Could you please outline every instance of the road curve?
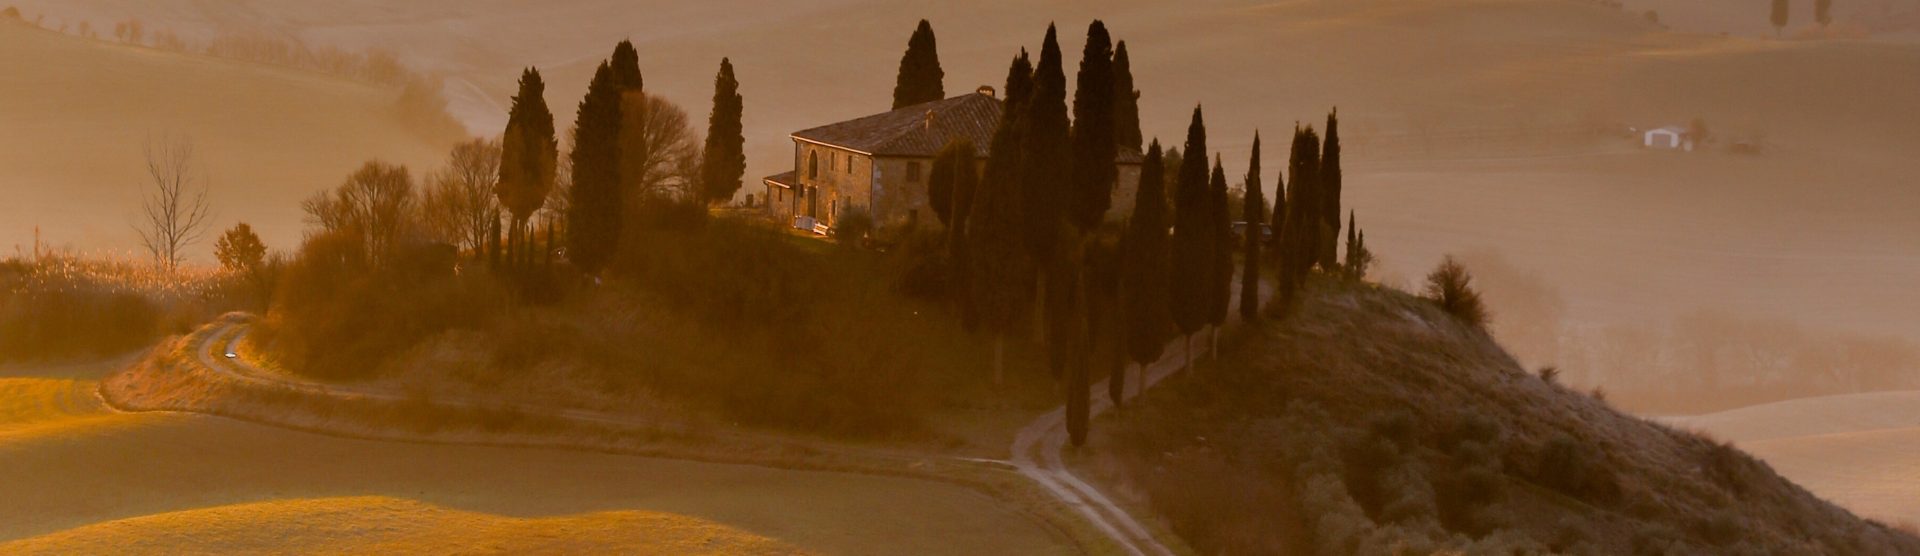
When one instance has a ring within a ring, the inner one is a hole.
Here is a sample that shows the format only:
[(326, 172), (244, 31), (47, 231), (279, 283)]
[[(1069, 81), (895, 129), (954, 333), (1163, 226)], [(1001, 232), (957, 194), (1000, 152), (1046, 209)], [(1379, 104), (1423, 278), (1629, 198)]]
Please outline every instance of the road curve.
[[(1012, 461), (1006, 462), (968, 458), (949, 458), (977, 464), (1009, 464), (1017, 471), (1035, 482), (1057, 500), (1075, 511), (1133, 556), (1172, 556), (1176, 553), (1163, 544), (1136, 519), (1093, 486), (1074, 474), (1065, 464), (1060, 454), (1068, 439), (1064, 406), (1050, 410), (1019, 430), (1012, 444)], [(406, 401), (406, 395), (378, 389), (316, 384), (273, 377), (250, 364), (239, 350), (247, 332), (244, 322), (228, 322), (194, 348), (198, 360), (204, 367), (229, 379), (270, 387), (291, 389), (322, 396), (346, 396), (391, 401)], [(637, 424), (630, 418), (591, 411), (511, 404), (505, 405), (466, 400), (435, 400), (439, 404), (500, 408), (582, 422), (628, 427)], [(1174, 340), (1159, 362), (1143, 367), (1125, 397), (1131, 400), (1167, 377), (1182, 370), (1186, 355), (1181, 340)], [(1107, 396), (1093, 396), (1089, 415), (1097, 417), (1113, 407)], [(1091, 385), (1092, 392), (1106, 392), (1107, 379)], [(233, 354), (222, 359), (214, 354)]]
[[(1020, 430), (1012, 445), (1012, 464), (1023, 474), (1041, 485), (1056, 498), (1079, 512), (1103, 532), (1137, 556), (1171, 556), (1175, 553), (1157, 539), (1133, 517), (1096, 488), (1073, 473), (1062, 460), (1061, 453), (1069, 438), (1065, 423), (1065, 406), (1060, 406), (1042, 415)], [(1150, 388), (1183, 368), (1188, 345), (1180, 338), (1169, 343), (1160, 360), (1142, 367), (1131, 389), (1122, 396), (1133, 400)], [(1090, 420), (1112, 408), (1111, 400), (1106, 396), (1108, 379), (1091, 385)], [(1237, 307), (1240, 289), (1236, 278), (1229, 307)], [(1263, 288), (1260, 293), (1263, 301), (1271, 295)]]

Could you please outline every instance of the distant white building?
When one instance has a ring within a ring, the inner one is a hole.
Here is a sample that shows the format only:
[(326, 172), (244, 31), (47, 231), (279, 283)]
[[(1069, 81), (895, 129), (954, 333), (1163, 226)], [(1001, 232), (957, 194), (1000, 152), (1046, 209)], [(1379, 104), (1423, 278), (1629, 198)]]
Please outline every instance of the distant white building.
[(1694, 142), (1687, 129), (1677, 126), (1668, 126), (1645, 131), (1643, 137), (1643, 145), (1648, 148), (1669, 149), (1677, 149), (1691, 152), (1694, 148)]

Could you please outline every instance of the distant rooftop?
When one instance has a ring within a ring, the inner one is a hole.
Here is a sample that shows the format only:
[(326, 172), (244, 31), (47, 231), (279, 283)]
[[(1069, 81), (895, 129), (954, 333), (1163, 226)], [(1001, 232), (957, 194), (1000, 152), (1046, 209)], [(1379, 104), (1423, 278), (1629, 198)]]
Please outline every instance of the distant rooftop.
[[(905, 107), (887, 112), (795, 132), (792, 136), (799, 139), (858, 151), (877, 156), (934, 157), (949, 142), (958, 138), (970, 139), (974, 144), (976, 157), (987, 158), (994, 132), (1003, 113), (1003, 101), (992, 95), (990, 87), (981, 91)], [(1116, 155), (1120, 164), (1141, 164), (1142, 154), (1122, 146)]]
[(988, 94), (971, 92), (956, 97), (909, 106), (883, 113), (799, 131), (792, 134), (796, 138), (854, 150), (878, 156), (901, 156), (932, 157), (952, 139), (967, 138), (974, 142), (977, 157), (985, 157), (1002, 112), (1002, 101)]

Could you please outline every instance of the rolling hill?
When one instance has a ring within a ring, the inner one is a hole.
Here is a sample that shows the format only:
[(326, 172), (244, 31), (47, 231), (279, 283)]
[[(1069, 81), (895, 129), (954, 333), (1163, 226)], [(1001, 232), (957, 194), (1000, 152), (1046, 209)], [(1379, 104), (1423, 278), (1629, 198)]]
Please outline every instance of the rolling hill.
[[(216, 231), (239, 221), (249, 221), (273, 248), (292, 248), (302, 235), (299, 201), (314, 191), (334, 186), (363, 161), (376, 158), (407, 164), (422, 174), (433, 168), (458, 136), (412, 129), (396, 109), (397, 92), (299, 71), (83, 39), (0, 19), (0, 50), (10, 62), (0, 77), (0, 183), (0, 247), (10, 255), (31, 253), (36, 226), (47, 245), (84, 251), (138, 249), (138, 237), (130, 225), (139, 212), (147, 178), (143, 150), (149, 140), (190, 139), (209, 187)], [(194, 260), (212, 263), (211, 236), (191, 252)]]

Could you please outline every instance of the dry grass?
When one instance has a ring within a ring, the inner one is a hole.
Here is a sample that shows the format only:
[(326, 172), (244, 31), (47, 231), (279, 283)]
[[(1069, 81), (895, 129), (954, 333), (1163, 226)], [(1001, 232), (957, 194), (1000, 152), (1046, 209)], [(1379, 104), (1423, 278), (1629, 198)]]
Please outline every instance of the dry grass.
[(60, 253), (40, 256), (37, 260), (8, 259), (0, 262), (0, 362), (102, 356), (140, 348), (164, 334), (184, 332), (233, 305), (237, 288), (234, 280), (210, 268), (191, 267), (165, 271), (143, 259), (105, 254), (86, 256)]
[(690, 516), (639, 510), (616, 510), (547, 517), (522, 517), (453, 509), (417, 501), (379, 496), (357, 496), (340, 498), (294, 499), (202, 508), (116, 520), (0, 544), (0, 551), (12, 554), (136, 554), (156, 552), (281, 554), (332, 553), (426, 554), (467, 553), (772, 554), (803, 554), (809, 551), (735, 527)]
[[(1123, 416), (1111, 436), (1121, 477), (1165, 514), (1182, 536), (1202, 552), (1257, 552), (1276, 545), (1294, 553), (1340, 554), (1446, 550), (1473, 553), (1519, 549), (1581, 554), (1739, 552), (1900, 553), (1920, 550), (1920, 540), (1868, 522), (1809, 494), (1736, 448), (1622, 414), (1591, 397), (1539, 379), (1523, 370), (1486, 335), (1412, 296), (1369, 286), (1353, 287), (1321, 282), (1295, 317), (1252, 329), (1232, 341), (1220, 372), (1185, 375)], [(1234, 504), (1183, 504), (1196, 492), (1241, 493)], [(1248, 512), (1281, 516), (1281, 525), (1255, 528), (1238, 517)]]

